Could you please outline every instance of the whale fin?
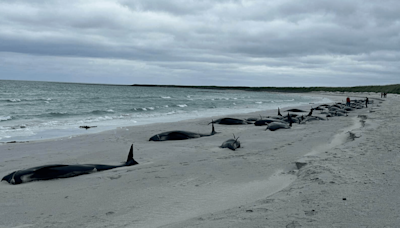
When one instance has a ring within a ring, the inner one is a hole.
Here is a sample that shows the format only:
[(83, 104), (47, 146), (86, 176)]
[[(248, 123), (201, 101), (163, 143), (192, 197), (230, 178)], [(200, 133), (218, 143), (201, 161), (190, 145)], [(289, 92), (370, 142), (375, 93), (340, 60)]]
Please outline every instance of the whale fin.
[(130, 150), (128, 154), (127, 160), (125, 164), (125, 165), (129, 166), (139, 164), (139, 163), (134, 160), (133, 155), (133, 145), (132, 143)]
[(235, 142), (234, 140), (234, 144), (235, 143), (238, 141), (239, 137), (235, 138), (237, 137), (233, 134)]
[(282, 116), (282, 113), (281, 115), (280, 110), (278, 106), (278, 116)]
[(312, 115), (314, 108), (311, 107), (311, 109), (308, 115), (306, 116), (312, 116)]
[(215, 129), (214, 125), (214, 121), (212, 119), (212, 122), (210, 122), (212, 125), (212, 131), (210, 135), (207, 136), (211, 136), (219, 133), (221, 132), (216, 132)]
[(292, 125), (292, 123), (293, 121), (288, 111), (288, 115), (287, 115), (290, 128)]
[(130, 150), (128, 154), (127, 161), (127, 162), (131, 160), (133, 160), (133, 143), (130, 148)]
[(13, 180), (14, 175), (16, 172), (17, 171), (13, 172), (3, 177), (1, 181), (6, 181), (11, 184), (12, 178)]
[(212, 135), (219, 133), (215, 131), (214, 123), (212, 121), (212, 130), (211, 135)]

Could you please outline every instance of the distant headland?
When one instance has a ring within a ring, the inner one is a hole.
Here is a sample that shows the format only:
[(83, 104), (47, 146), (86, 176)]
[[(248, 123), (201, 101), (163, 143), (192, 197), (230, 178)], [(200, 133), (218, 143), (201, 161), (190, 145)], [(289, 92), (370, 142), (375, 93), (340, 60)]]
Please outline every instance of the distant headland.
[(151, 87), (159, 87), (182, 88), (209, 89), (228, 90), (241, 90), (267, 92), (305, 93), (315, 91), (338, 92), (372, 92), (381, 93), (386, 92), (384, 93), (400, 94), (400, 84), (384, 85), (359, 86), (349, 87), (253, 87), (231, 86), (196, 86), (174, 85), (165, 85), (143, 84), (134, 84), (130, 86)]

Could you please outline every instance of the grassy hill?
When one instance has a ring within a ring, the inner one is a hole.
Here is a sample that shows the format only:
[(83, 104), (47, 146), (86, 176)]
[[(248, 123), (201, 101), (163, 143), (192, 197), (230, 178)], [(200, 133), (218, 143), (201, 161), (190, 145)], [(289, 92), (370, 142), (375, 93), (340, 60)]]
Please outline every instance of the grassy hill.
[(366, 86), (344, 87), (234, 87), (212, 86), (191, 86), (169, 85), (153, 85), (135, 84), (131, 86), (163, 87), (187, 88), (210, 89), (216, 89), (221, 90), (226, 89), (233, 90), (231, 89), (242, 90), (254, 91), (279, 92), (289, 92), (294, 93), (298, 92), (300, 93), (316, 91), (343, 92), (375, 92), (379, 93), (383, 92), (395, 94), (400, 94), (400, 84), (387, 85), (375, 86)]

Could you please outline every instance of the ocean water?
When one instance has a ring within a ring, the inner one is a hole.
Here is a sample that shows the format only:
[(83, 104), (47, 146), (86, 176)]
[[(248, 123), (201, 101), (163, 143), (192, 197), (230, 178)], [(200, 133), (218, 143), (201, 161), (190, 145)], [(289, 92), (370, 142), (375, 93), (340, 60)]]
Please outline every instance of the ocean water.
[[(177, 88), (136, 87), (132, 86), (46, 82), (0, 80), (0, 142), (17, 141), (28, 141), (62, 137), (114, 129), (118, 127), (148, 124), (160, 122), (171, 122), (180, 120), (236, 113), (243, 113), (294, 106), (312, 103), (330, 102), (323, 98), (284, 94), (230, 90), (217, 90)], [(97, 126), (86, 131), (78, 126)]]

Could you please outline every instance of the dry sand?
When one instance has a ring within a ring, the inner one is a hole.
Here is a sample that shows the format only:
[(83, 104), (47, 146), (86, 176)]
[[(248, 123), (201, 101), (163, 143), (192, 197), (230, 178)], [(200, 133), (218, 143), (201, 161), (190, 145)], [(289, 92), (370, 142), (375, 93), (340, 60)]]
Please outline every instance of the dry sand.
[[(0, 177), (16, 170), (53, 163), (64, 164), (88, 163), (115, 164), (125, 161), (130, 145), (134, 143), (134, 157), (141, 164), (65, 179), (34, 182), (14, 186), (3, 181), (0, 185), (0, 227), (183, 227), (398, 227), (400, 223), (398, 205), (400, 201), (400, 144), (398, 135), (400, 124), (400, 98), (392, 94), (382, 102), (377, 94), (350, 94), (351, 98), (368, 96), (374, 103), (363, 109), (351, 112), (348, 117), (335, 117), (325, 121), (310, 122), (306, 124), (295, 124), (292, 128), (272, 132), (252, 125), (229, 126), (216, 124), (216, 130), (221, 133), (213, 136), (181, 141), (149, 142), (151, 135), (171, 130), (184, 130), (205, 133), (211, 132), (210, 119), (197, 119), (178, 122), (121, 128), (106, 132), (53, 140), (0, 145)], [(235, 151), (219, 148), (223, 141), (232, 138), (232, 134), (239, 136), (242, 147)], [(275, 110), (231, 116), (233, 117), (257, 117), (260, 113), (264, 116), (277, 114)], [(327, 97), (340, 102), (349, 94), (318, 94), (313, 95)], [(296, 164), (306, 164), (298, 170)]]

